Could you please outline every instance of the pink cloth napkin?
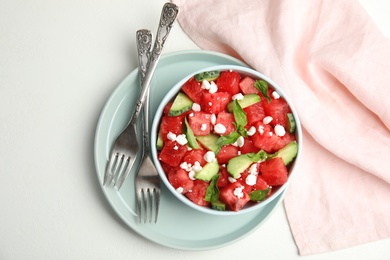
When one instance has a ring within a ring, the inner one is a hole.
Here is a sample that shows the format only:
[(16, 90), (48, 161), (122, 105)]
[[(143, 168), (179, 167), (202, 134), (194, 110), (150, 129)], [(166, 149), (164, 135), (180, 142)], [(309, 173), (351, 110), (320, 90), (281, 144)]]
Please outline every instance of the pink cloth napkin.
[(228, 54), (240, 59), (277, 82), (291, 98), (299, 114), (303, 129), (303, 152), (297, 172), (285, 197), (284, 204), (291, 230), (300, 254), (304, 255), (331, 251), (390, 237), (390, 41), (382, 35), (368, 15), (356, 0), (264, 0), (260, 1), (248, 0), (172, 0), (180, 7), (179, 20), (181, 27), (199, 47)]

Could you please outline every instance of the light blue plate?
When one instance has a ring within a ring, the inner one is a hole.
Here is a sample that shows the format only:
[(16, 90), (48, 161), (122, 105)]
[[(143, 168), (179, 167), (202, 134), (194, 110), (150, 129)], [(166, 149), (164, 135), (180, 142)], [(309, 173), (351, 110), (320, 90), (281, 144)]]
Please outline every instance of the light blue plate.
[[(125, 78), (110, 96), (101, 114), (97, 127), (95, 139), (95, 162), (98, 178), (105, 196), (116, 213), (129, 227), (142, 236), (158, 244), (173, 248), (185, 250), (205, 250), (218, 248), (232, 243), (246, 236), (257, 229), (274, 211), (280, 204), (284, 196), (284, 192), (264, 207), (258, 210), (235, 216), (214, 216), (194, 210), (183, 203), (173, 196), (162, 183), (162, 193), (159, 216), (157, 224), (138, 224), (135, 212), (134, 179), (135, 172), (131, 172), (129, 177), (119, 192), (115, 189), (103, 187), (102, 183), (105, 169), (111, 147), (116, 137), (126, 125), (131, 115), (139, 90), (139, 79), (137, 68)], [(204, 68), (217, 65), (235, 65), (248, 66), (240, 61), (229, 56), (214, 52), (198, 50), (194, 51), (185, 51), (170, 53), (161, 57), (151, 84), (150, 105), (150, 114), (154, 115), (158, 106), (170, 88), (191, 72)], [(135, 164), (140, 164), (138, 159)]]

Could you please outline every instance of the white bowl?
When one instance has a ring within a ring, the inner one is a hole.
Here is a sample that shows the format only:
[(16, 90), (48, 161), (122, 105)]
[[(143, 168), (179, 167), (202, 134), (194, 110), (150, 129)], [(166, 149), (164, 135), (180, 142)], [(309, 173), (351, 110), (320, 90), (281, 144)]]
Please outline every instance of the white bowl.
[[(175, 85), (166, 95), (159, 106), (154, 117), (151, 130), (151, 151), (153, 160), (159, 173), (161, 179), (171, 193), (179, 200), (177, 203), (181, 202), (196, 210), (209, 214), (216, 215), (234, 215), (246, 213), (263, 207), (274, 199), (287, 188), (295, 172), (296, 166), (299, 161), (302, 148), (302, 131), (298, 115), (290, 99), (276, 83), (262, 74), (252, 69), (246, 67), (229, 65), (220, 65), (202, 69), (194, 72), (184, 78)], [(186, 196), (178, 192), (170, 183), (158, 159), (158, 153), (156, 145), (159, 127), (164, 108), (168, 102), (172, 101), (179, 91), (184, 83), (196, 74), (207, 71), (213, 71), (216, 70), (222, 71), (231, 70), (236, 71), (242, 75), (249, 76), (254, 79), (260, 79), (264, 80), (286, 100), (290, 107), (296, 122), (296, 129), (295, 134), (299, 149), (297, 155), (289, 168), (289, 173), (287, 182), (281, 186), (274, 188), (272, 194), (263, 201), (256, 203), (248, 203), (245, 207), (238, 211), (219, 211), (198, 205), (189, 200)]]

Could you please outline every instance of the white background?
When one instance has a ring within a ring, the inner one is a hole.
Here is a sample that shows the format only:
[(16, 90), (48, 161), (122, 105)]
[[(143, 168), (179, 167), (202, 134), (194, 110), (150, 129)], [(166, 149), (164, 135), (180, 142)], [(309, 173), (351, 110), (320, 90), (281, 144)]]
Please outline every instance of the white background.
[[(299, 259), (390, 259), (390, 239), (384, 240), (330, 253), (299, 257), (288, 225), (283, 207), (279, 207), (274, 215), (254, 233), (234, 244), (217, 250), (194, 252), (166, 248), (143, 239), (125, 225), (112, 210), (102, 193), (96, 176), (93, 157), (94, 134), (100, 112), (109, 96), (119, 83), (137, 64), (134, 36), (137, 29), (148, 28), (155, 32), (164, 0), (69, 0), (65, 1), (53, 0), (0, 0), (0, 226), (0, 260), (17, 259), (216, 259)], [(390, 2), (386, 0), (360, 0), (385, 34), (390, 38)], [(199, 48), (175, 25), (164, 53)]]

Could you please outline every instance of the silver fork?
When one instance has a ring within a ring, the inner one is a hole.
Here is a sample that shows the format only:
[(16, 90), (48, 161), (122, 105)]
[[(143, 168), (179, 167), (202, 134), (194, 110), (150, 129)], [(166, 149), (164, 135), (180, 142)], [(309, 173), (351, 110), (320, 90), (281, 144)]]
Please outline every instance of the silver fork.
[[(160, 197), (160, 179), (156, 168), (154, 165), (150, 156), (149, 131), (149, 92), (146, 97), (143, 109), (144, 118), (143, 119), (143, 148), (142, 161), (137, 173), (135, 180), (135, 189), (137, 209), (138, 223), (142, 222), (146, 223), (149, 215), (149, 221), (151, 224), (154, 214), (154, 222), (157, 222)], [(149, 58), (152, 36), (150, 30), (139, 30), (137, 33), (138, 65), (141, 83), (144, 79), (144, 76), (146, 72), (148, 59)]]
[(109, 187), (111, 186), (120, 189), (130, 172), (137, 156), (139, 149), (137, 130), (137, 121), (142, 107), (150, 87), (150, 83), (167, 37), (172, 27), (178, 12), (178, 7), (171, 3), (166, 3), (163, 7), (161, 15), (157, 34), (157, 38), (154, 45), (153, 50), (150, 54), (145, 75), (142, 81), (140, 93), (136, 102), (135, 108), (130, 120), (123, 132), (119, 135), (115, 141), (110, 154), (110, 158), (106, 168), (103, 185)]

